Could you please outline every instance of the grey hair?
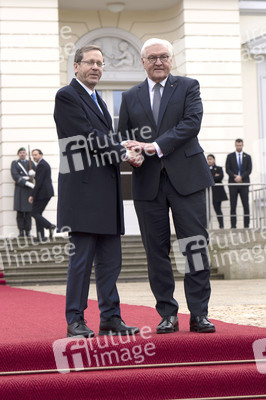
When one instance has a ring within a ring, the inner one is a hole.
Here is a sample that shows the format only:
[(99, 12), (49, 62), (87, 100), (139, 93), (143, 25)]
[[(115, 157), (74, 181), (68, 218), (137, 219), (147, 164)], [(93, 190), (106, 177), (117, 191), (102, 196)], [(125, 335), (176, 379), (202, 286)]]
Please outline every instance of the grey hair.
[(168, 49), (169, 54), (172, 58), (174, 51), (172, 44), (168, 41), (163, 39), (154, 38), (150, 38), (152, 39), (148, 39), (143, 45), (141, 51), (141, 58), (144, 58), (146, 53), (146, 48), (147, 48), (155, 44), (160, 44), (166, 46)]

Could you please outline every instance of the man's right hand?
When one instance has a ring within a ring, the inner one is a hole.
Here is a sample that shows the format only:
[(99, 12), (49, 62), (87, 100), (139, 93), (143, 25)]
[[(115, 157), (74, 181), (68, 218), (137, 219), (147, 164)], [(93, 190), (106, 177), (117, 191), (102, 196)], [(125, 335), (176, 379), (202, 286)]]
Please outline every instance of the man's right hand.
[(238, 175), (234, 175), (234, 181), (237, 183), (242, 183), (242, 176)]
[(140, 167), (142, 165), (144, 158), (142, 154), (134, 151), (132, 150), (128, 150), (127, 148), (127, 157), (126, 161), (128, 161), (132, 166), (136, 167)]

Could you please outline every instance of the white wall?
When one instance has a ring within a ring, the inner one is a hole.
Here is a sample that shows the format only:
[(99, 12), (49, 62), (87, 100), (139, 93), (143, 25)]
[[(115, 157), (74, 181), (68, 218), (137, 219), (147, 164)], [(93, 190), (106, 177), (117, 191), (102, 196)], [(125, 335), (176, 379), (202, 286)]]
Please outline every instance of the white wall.
[[(0, 62), (1, 96), (1, 109), (2, 113), (1, 126), (1, 184), (0, 235), (17, 234), (16, 219), (16, 214), (13, 210), (13, 201), (14, 185), (10, 172), (10, 165), (13, 159), (17, 159), (17, 151), (20, 146), (42, 149), (45, 159), (52, 165), (54, 185), (56, 190), (57, 172), (57, 138), (53, 118), (54, 96), (59, 87), (59, 66), (58, 13), (57, 0), (1, 0), (0, 18), (1, 52)], [(45, 215), (55, 223), (56, 202), (54, 198), (48, 205)]]

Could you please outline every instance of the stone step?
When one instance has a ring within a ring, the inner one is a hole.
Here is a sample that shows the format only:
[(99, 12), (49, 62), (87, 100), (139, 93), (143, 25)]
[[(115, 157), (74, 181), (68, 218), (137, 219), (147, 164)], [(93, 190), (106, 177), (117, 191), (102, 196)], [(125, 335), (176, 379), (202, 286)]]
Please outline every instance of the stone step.
[[(57, 277), (33, 278), (32, 277), (26, 278), (25, 277), (21, 278), (10, 278), (5, 284), (13, 286), (42, 285), (65, 285), (67, 280), (66, 276), (64, 277)], [(124, 277), (119, 277), (118, 282), (133, 282), (148, 281), (148, 276), (137, 276), (134, 274)], [(211, 276), (211, 280), (221, 280), (225, 277), (221, 274), (215, 274)], [(179, 281), (184, 279), (182, 274), (175, 276), (175, 280)], [(96, 282), (94, 277), (92, 274), (91, 282)]]
[[(43, 243), (32, 243), (27, 238), (19, 239), (15, 238), (12, 240), (8, 239), (4, 240), (0, 239), (0, 263), (4, 268), (4, 275), (7, 284), (11, 285), (62, 284), (66, 283), (67, 276), (69, 244), (68, 239), (60, 238), (54, 238)], [(122, 239), (122, 269), (118, 281), (139, 281), (148, 280), (147, 263), (144, 247), (140, 236), (124, 236)], [(175, 254), (171, 250), (170, 257), (173, 267), (173, 271), (175, 279), (179, 280), (184, 278), (183, 270), (185, 265), (185, 259), (181, 253)], [(211, 272), (212, 279), (223, 279), (223, 276), (215, 268)], [(92, 271), (92, 281), (96, 280)], [(173, 235), (172, 242), (176, 240)]]
[[(6, 283), (9, 285), (21, 285), (34, 284), (32, 285), (41, 284), (54, 284), (65, 284), (67, 279), (67, 270), (60, 271), (56, 271), (50, 272), (48, 274), (41, 272), (31, 271), (33, 272), (25, 272), (21, 274), (13, 273), (6, 273), (5, 275)], [(144, 268), (137, 271), (134, 269), (122, 270), (118, 279), (118, 282), (137, 281), (148, 281), (148, 276), (147, 269)], [(216, 272), (211, 272), (211, 279), (219, 280), (224, 279), (223, 275)], [(184, 280), (184, 275), (179, 273), (175, 270), (173, 270), (175, 280)], [(91, 279), (92, 282), (95, 282), (95, 277), (94, 272), (92, 272)]]
[[(3, 255), (1, 257), (1, 264), (4, 269), (13, 268), (24, 268), (28, 266), (41, 266), (44, 268), (50, 264), (54, 266), (61, 265), (67, 266), (70, 258), (66, 255), (63, 256), (50, 254), (32, 253), (26, 252), (28, 253), (23, 253), (10, 254), (9, 256)], [(127, 252), (122, 254), (122, 264), (128, 266), (132, 265), (137, 266), (138, 264), (142, 264), (147, 265), (147, 262), (145, 253), (131, 254)], [(170, 252), (170, 259), (173, 265), (177, 264), (181, 266), (185, 264), (185, 259), (183, 255), (179, 253), (176, 257)]]

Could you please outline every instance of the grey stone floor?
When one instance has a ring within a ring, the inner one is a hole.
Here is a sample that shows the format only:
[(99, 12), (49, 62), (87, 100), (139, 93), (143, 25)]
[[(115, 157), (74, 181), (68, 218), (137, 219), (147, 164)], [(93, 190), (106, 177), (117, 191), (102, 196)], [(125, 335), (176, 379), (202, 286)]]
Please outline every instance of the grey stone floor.
[[(209, 317), (211, 318), (233, 323), (257, 326), (266, 328), (266, 279), (255, 279), (251, 280), (216, 280), (211, 281), (212, 290), (212, 294), (209, 306)], [(142, 305), (154, 307), (155, 302), (149, 286), (149, 282), (132, 282), (128, 283), (118, 283), (118, 287), (121, 303), (136, 305)], [(27, 289), (40, 291), (55, 294), (65, 295), (65, 285), (58, 285), (54, 286), (23, 286), (22, 289)], [(175, 297), (179, 303), (181, 313), (189, 313), (186, 304), (182, 280), (176, 282)], [(95, 284), (91, 284), (89, 299), (97, 299)]]

